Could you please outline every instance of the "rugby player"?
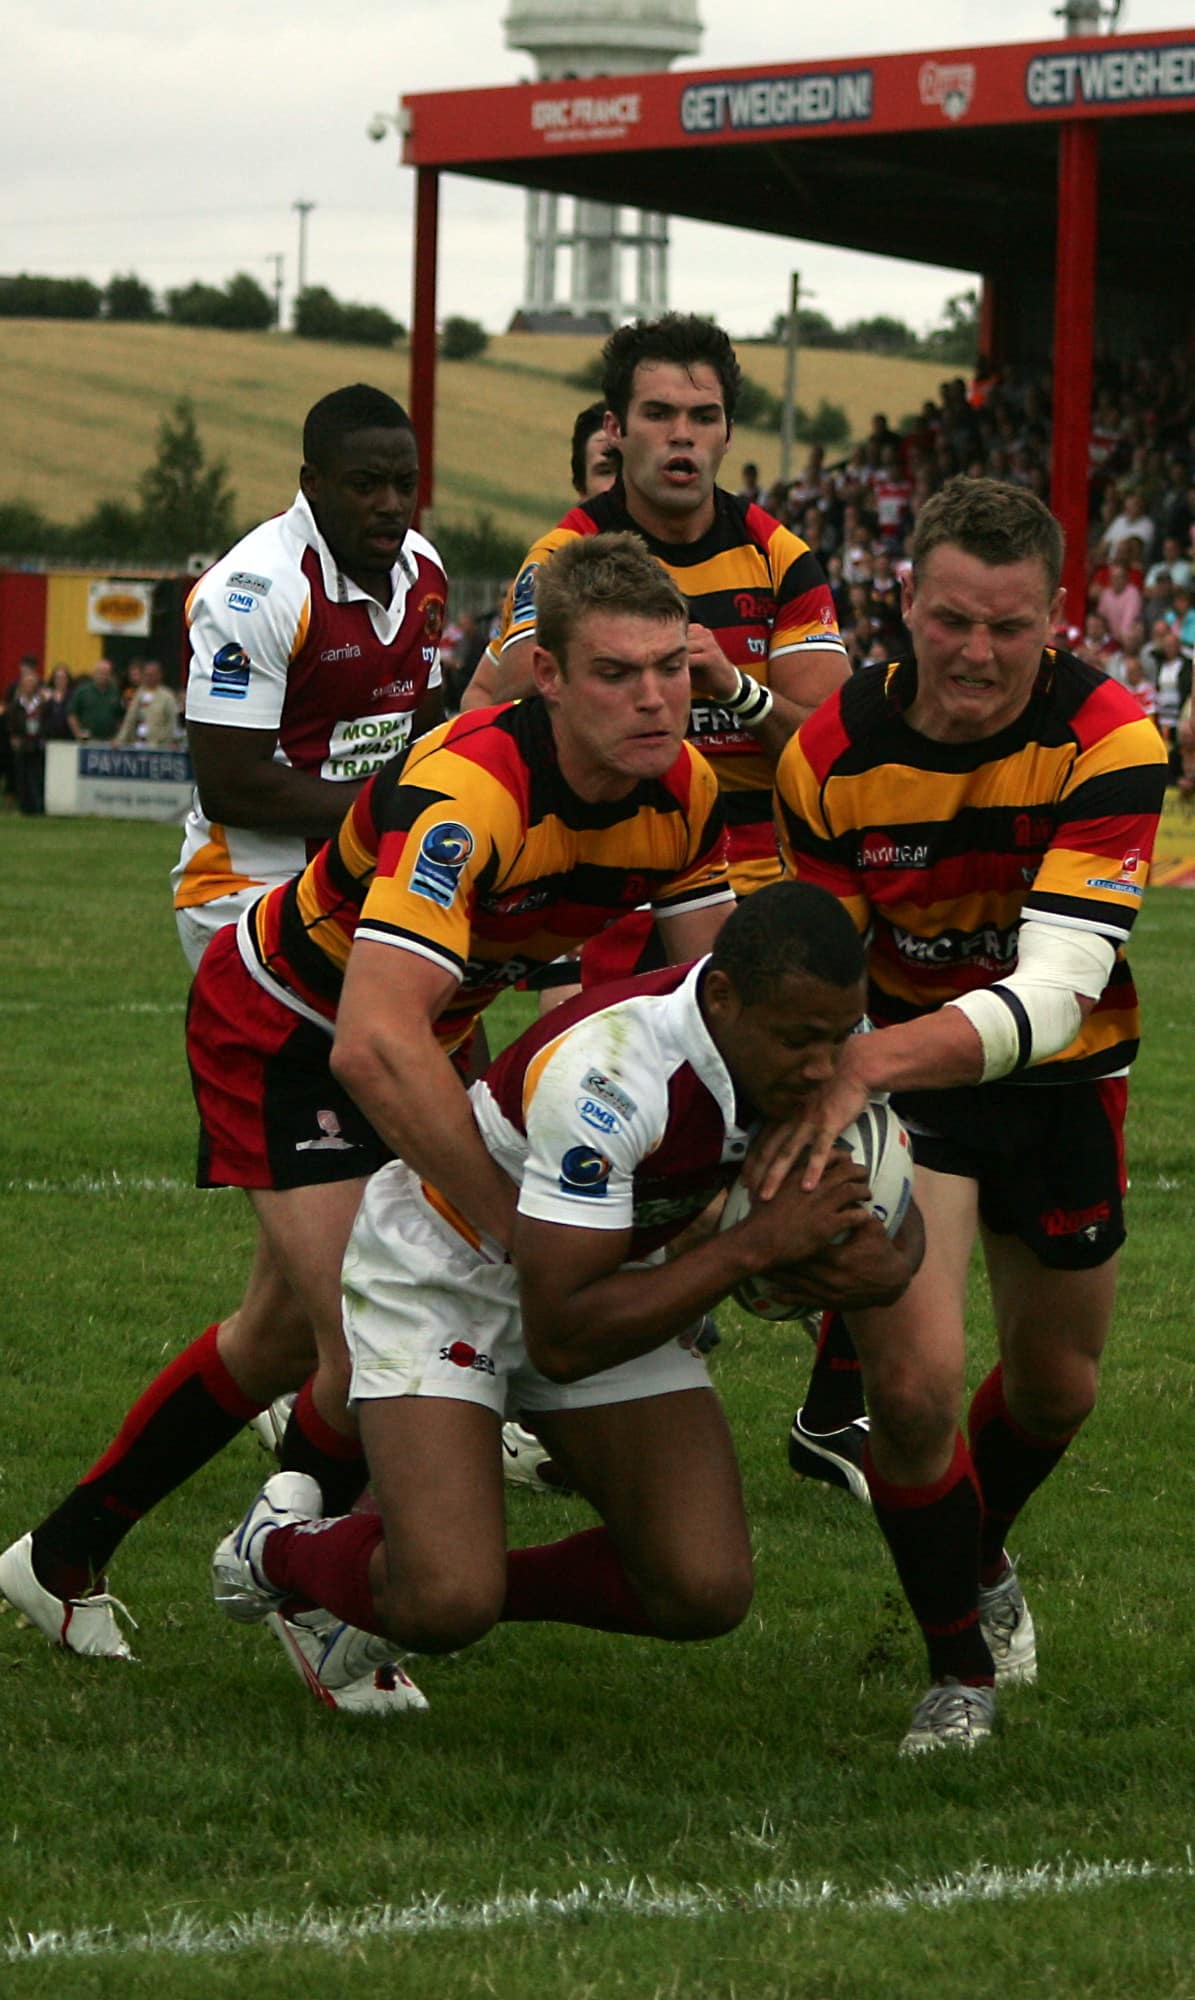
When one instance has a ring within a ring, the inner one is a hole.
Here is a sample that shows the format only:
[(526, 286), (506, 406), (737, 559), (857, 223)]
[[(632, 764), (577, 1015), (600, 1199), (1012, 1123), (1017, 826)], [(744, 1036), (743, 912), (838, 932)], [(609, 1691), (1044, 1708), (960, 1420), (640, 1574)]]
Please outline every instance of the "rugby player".
[[(380, 1514), (326, 1519), (319, 1482), (300, 1473), (276, 1473), (214, 1556), (214, 1594), (230, 1618), (259, 1620), (300, 1599), (359, 1630), (413, 1650), (438, 1653), (476, 1641), (499, 1619), (556, 1621), (681, 1641), (717, 1636), (743, 1619), (753, 1593), (749, 1539), (731, 1436), (691, 1333), (700, 1316), (750, 1274), (783, 1262), (815, 1290), (829, 1273), (856, 1298), (894, 1297), (908, 1281), (921, 1245), (915, 1208), (895, 1243), (862, 1208), (864, 1174), (841, 1152), (810, 1193), (794, 1173), (772, 1201), (666, 1262), (661, 1249), (737, 1175), (756, 1119), (785, 1118), (830, 1078), (862, 1011), (864, 955), (850, 918), (828, 893), (780, 882), (740, 905), (697, 966), (654, 973), (573, 1001), (525, 1032), (472, 1089), (471, 1106), (496, 1191), (488, 1223), (478, 1226), (480, 1202), (466, 1215), (437, 1178), (398, 1160), (369, 1183), (344, 1262), (345, 1324), (352, 1365), (351, 1388)], [(531, 1412), (556, 1461), (602, 1517), (602, 1526), (545, 1546), (507, 1552), (495, 1434), (509, 1402)]]
[(684, 738), (689, 703), (685, 601), (633, 536), (602, 537), (571, 544), (545, 572), (535, 664), (537, 697), (479, 717), (461, 717), (420, 739), (367, 783), (339, 831), (298, 879), (269, 892), (205, 951), (190, 999), (188, 1049), (201, 1120), (200, 1183), (245, 1186), (260, 1226), (255, 1278), (290, 1305), (276, 1316), (242, 1312), (207, 1332), (157, 1378), (132, 1407), (110, 1449), (40, 1526), (0, 1556), (0, 1589), (49, 1637), (77, 1652), (129, 1657), (110, 1598), (91, 1589), (132, 1524), (215, 1453), (279, 1392), (306, 1382), (316, 1344), (321, 1370), (300, 1394), (283, 1442), (283, 1467), (316, 1475), (331, 1512), (351, 1506), (365, 1479), (359, 1442), (343, 1398), (348, 1376), (340, 1327), (339, 1265), (367, 1175), (397, 1152), (490, 1238), (506, 1241), (514, 1214), (509, 1185), (477, 1136), (460, 1072), (477, 1019), (494, 996), (647, 897), (661, 922), (672, 960), (686, 963), (708, 948), (733, 902), (726, 876), (724, 829), (713, 774)]
[(467, 708), (516, 696), (530, 685), (537, 577), (549, 554), (572, 540), (612, 529), (637, 532), (688, 600), (690, 668), (694, 696), (689, 733), (716, 770), (728, 824), (732, 884), (739, 895), (779, 877), (771, 817), (771, 795), (775, 761), (798, 723), (847, 677), (847, 663), (825, 574), (808, 546), (756, 505), (746, 503), (715, 483), (729, 446), (741, 374), (732, 344), (719, 326), (698, 316), (669, 315), (617, 329), (604, 348), (605, 435), (620, 457), (620, 474), (609, 490), (575, 507), (532, 546), (515, 580), (504, 628), (483, 659), (464, 700)]
[[(1124, 947), (1144, 891), (1165, 786), (1165, 748), (1124, 688), (1052, 643), (1062, 621), (1062, 530), (1027, 490), (986, 479), (954, 478), (924, 507), (916, 528), (903, 608), (915, 658), (863, 669), (803, 727), (782, 758), (776, 788), (781, 839), (790, 872), (839, 896), (867, 940), (868, 1010), (877, 1032), (851, 1039), (832, 1079), (777, 1146), (766, 1192), (806, 1143), (812, 1148), (803, 1183), (811, 1188), (835, 1138), (874, 1091), (887, 1090), (912, 1131), (927, 1245), (923, 1267), (895, 1306), (849, 1314), (871, 1423), (862, 1463), (875, 1513), (927, 1646), (931, 1684), (902, 1743), (907, 1752), (981, 1741), (993, 1728), (996, 1683), (1036, 1677), (1035, 1627), (1004, 1543), (1025, 1502), (1053, 1469), (1094, 1405), (1124, 1231), (1123, 1127), (1127, 1071), (1138, 1046), (1138, 1006)], [(986, 1258), (1000, 1357), (970, 1403), (967, 1439), (960, 1432), (966, 1274), (977, 1232)]]
[(435, 549), (412, 526), (418, 471), (416, 438), (406, 411), (383, 391), (358, 383), (332, 392), (314, 405), (305, 419), (300, 489), (289, 511), (256, 527), (202, 576), (186, 604), (190, 657), (186, 696), (188, 743), (196, 776), (196, 792), (172, 881), (180, 940), (193, 971), (210, 939), (269, 887), (301, 871), (317, 843), (334, 834), (365, 779), (417, 735), (441, 720), (439, 641), (446, 595), (445, 574)]

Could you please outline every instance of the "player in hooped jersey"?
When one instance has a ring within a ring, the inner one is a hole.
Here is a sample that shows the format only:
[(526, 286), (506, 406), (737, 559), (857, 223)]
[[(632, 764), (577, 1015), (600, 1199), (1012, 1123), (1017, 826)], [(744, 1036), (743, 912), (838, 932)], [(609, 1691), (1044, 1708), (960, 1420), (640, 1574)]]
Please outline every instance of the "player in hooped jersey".
[[(1139, 1033), (1136, 995), (1123, 949), (1141, 903), (1164, 791), (1165, 753), (1157, 733), (1122, 686), (1052, 644), (1062, 613), (1062, 530), (1037, 498), (1011, 484), (959, 477), (926, 505), (917, 524), (904, 606), (915, 658), (864, 669), (800, 731), (780, 763), (777, 788), (780, 834), (792, 872), (837, 894), (868, 941), (868, 1010), (877, 1032), (852, 1039), (833, 1078), (777, 1150), (776, 1173), (808, 1142), (807, 1186), (869, 1094), (884, 1088), (911, 1127), (927, 1236), (926, 1263), (896, 1306), (849, 1315), (871, 1424), (861, 1462), (874, 1508), (927, 1646), (931, 1682), (901, 1746), (907, 1753), (977, 1743), (993, 1728), (996, 1685), (1036, 1678), (1035, 1628), (1004, 1543), (1023, 1505), (1056, 1465), (1095, 1403), (1123, 1236), (1125, 1082)], [(987, 1261), (1000, 1353), (960, 1428), (967, 1272), (977, 1234)]]
[[(697, 1320), (750, 1272), (789, 1262), (813, 1288), (829, 1272), (859, 1299), (898, 1295), (920, 1255), (920, 1223), (914, 1210), (895, 1244), (861, 1207), (863, 1173), (840, 1153), (812, 1196), (790, 1184), (740, 1223), (665, 1261), (661, 1249), (737, 1175), (755, 1119), (787, 1117), (831, 1076), (863, 1007), (863, 956), (850, 919), (828, 893), (781, 882), (738, 906), (704, 960), (570, 1001), (526, 1032), (471, 1091), (473, 1115), (500, 1191), (500, 1231), (477, 1227), (434, 1178), (395, 1160), (370, 1181), (344, 1263), (345, 1317), (356, 1406), (380, 1514), (326, 1519), (319, 1484), (300, 1472), (277, 1472), (214, 1556), (216, 1601), (235, 1620), (265, 1619), (296, 1599), (402, 1647), (440, 1654), (476, 1640), (497, 1621), (555, 1621), (681, 1641), (719, 1635), (744, 1617), (752, 1592), (750, 1541), (730, 1433), (691, 1334)], [(495, 1434), (509, 1402), (532, 1412), (556, 1462), (602, 1516), (602, 1526), (545, 1546), (507, 1552)]]
[(606, 435), (620, 455), (621, 474), (610, 490), (571, 509), (529, 552), (515, 579), (506, 625), (483, 659), (464, 705), (517, 696), (528, 686), (538, 570), (554, 549), (580, 536), (613, 530), (637, 532), (683, 593), (690, 609), (689, 648), (693, 695), (690, 734), (716, 771), (728, 825), (732, 886), (741, 895), (780, 875), (770, 814), (775, 761), (798, 723), (847, 677), (847, 663), (825, 574), (809, 547), (775, 519), (715, 484), (730, 441), (741, 374), (730, 339), (713, 322), (694, 316), (670, 315), (620, 328), (607, 341), (603, 356)]
[(192, 991), (187, 1038), (202, 1127), (200, 1182), (245, 1187), (260, 1231), (252, 1295), (277, 1299), (274, 1314), (244, 1310), (202, 1334), (144, 1390), (109, 1449), (40, 1526), (0, 1556), (0, 1587), (47, 1636), (79, 1652), (129, 1657), (109, 1600), (92, 1587), (130, 1526), (231, 1439), (277, 1393), (305, 1382), (318, 1345), (320, 1372), (301, 1392), (283, 1441), (283, 1467), (316, 1475), (332, 1512), (352, 1504), (365, 1479), (360, 1445), (345, 1407), (339, 1276), (344, 1247), (368, 1175), (395, 1153), (433, 1180), (478, 1230), (502, 1240), (512, 1223), (509, 1188), (478, 1138), (457, 1062), (481, 1011), (496, 994), (647, 896), (656, 908), (677, 963), (707, 949), (733, 902), (726, 877), (724, 832), (713, 774), (684, 738), (689, 699), (683, 598), (633, 537), (604, 537), (562, 552), (544, 589), (535, 699), (441, 725), (367, 783), (338, 834), (292, 884), (269, 892), (207, 948)]
[(316, 846), (335, 831), (362, 782), (411, 739), (441, 720), (439, 641), (447, 589), (443, 568), (432, 545), (411, 527), (418, 478), (416, 442), (408, 415), (390, 396), (360, 383), (333, 392), (314, 405), (305, 420), (300, 490), (289, 511), (256, 527), (202, 576), (187, 602), (190, 655), (186, 701), (188, 740), (198, 785), (172, 882), (180, 939), (193, 969), (211, 937), (267, 887), (300, 871)]

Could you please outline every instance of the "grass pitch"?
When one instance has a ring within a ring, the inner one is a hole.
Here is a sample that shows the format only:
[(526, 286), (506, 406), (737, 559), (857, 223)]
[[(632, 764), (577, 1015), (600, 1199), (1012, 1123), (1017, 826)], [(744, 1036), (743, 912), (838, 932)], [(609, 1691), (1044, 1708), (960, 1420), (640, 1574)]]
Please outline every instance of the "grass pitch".
[[(232, 1628), (212, 1610), (206, 1567), (213, 1543), (243, 1508), (267, 1463), (251, 1441), (238, 1442), (134, 1533), (114, 1565), (113, 1586), (139, 1619), (137, 1668), (58, 1656), (10, 1613), (0, 1618), (4, 1732), (0, 1803), (0, 1985), (12, 1997), (346, 1995), (665, 2000), (994, 2000), (1195, 1996), (1191, 1839), (1195, 1680), (1190, 1571), (1195, 1409), (1189, 1208), (1195, 1177), (1190, 1030), (1195, 897), (1163, 890), (1147, 900), (1133, 949), (1148, 1015), (1131, 1116), (1132, 1231), (1100, 1409), (1017, 1531), (1022, 1572), (1038, 1624), (1042, 1684), (1006, 1695), (1000, 1735), (975, 1754), (898, 1762), (894, 1750), (924, 1676), (920, 1651), (868, 1512), (844, 1496), (790, 1478), (783, 1443), (807, 1364), (799, 1337), (723, 1309), (716, 1372), (740, 1446), (757, 1553), (758, 1603), (738, 1635), (689, 1649), (549, 1627), (503, 1629), (456, 1659), (416, 1667), (431, 1713), (387, 1724), (318, 1711), (265, 1632)], [(237, 1298), (252, 1235), (241, 1197), (190, 1189), (195, 1129), (181, 1050), (185, 976), (165, 887), (177, 837), (165, 827), (0, 820), (0, 1074), (6, 1087), (0, 1213), (4, 1403), (0, 1538), (24, 1532), (96, 1456), (148, 1376)], [(532, 1542), (587, 1523), (583, 1505), (515, 1494), (511, 1537)], [(990, 1365), (990, 1333), (976, 1288), (972, 1374)]]

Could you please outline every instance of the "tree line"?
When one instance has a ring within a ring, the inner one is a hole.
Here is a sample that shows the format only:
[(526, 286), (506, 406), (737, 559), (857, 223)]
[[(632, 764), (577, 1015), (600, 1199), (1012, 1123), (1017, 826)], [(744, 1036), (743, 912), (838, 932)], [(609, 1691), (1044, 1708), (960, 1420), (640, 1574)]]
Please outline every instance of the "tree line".
[[(102, 287), (85, 278), (57, 278), (24, 273), (0, 278), (0, 317), (43, 318), (124, 322), (169, 322), (180, 325), (242, 331), (267, 331), (277, 324), (276, 301), (250, 273), (237, 273), (221, 286), (195, 282), (167, 291), (161, 300), (139, 276), (132, 272), (115, 275)], [(406, 327), (379, 306), (340, 301), (324, 287), (306, 287), (295, 299), (293, 332), (299, 337), (389, 347), (405, 337)]]

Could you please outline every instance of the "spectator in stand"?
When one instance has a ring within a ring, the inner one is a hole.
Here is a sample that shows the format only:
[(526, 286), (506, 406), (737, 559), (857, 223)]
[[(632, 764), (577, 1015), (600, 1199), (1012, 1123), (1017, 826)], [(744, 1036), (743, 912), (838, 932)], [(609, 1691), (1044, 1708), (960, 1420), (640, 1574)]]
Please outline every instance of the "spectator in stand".
[(1110, 670), (1110, 664), (1116, 652), (1117, 642), (1110, 632), (1105, 616), (1095, 608), (1087, 612), (1081, 638), (1074, 645), (1077, 656), (1106, 673)]
[(146, 661), (142, 667), (140, 685), (117, 733), (116, 741), (121, 744), (135, 744), (141, 747), (159, 749), (172, 747), (178, 740), (178, 706), (174, 694), (163, 683), (161, 664), (156, 661)]
[(1146, 673), (1138, 643), (1126, 647), (1121, 657), (1121, 671), (1118, 676), (1127, 690), (1137, 702), (1144, 714), (1157, 724), (1157, 699), (1156, 692)]
[(73, 741), (73, 733), (70, 727), (69, 718), (74, 689), (74, 684), (69, 668), (64, 664), (58, 664), (52, 672), (46, 698), (44, 735), (46, 741)]
[(1160, 620), (1151, 641), (1143, 650), (1142, 657), (1153, 680), (1157, 696), (1157, 723), (1170, 752), (1172, 777), (1177, 779), (1182, 768), (1177, 751), (1178, 722), (1183, 706), (1190, 696), (1192, 685), (1192, 657), (1183, 650), (1177, 629)]
[(1096, 600), (1096, 608), (1103, 617), (1113, 638), (1122, 643), (1131, 626), (1141, 620), (1143, 605), (1141, 590), (1131, 581), (1127, 567), (1123, 562), (1113, 561), (1110, 566), (1108, 583), (1099, 593)]
[(883, 445), (872, 485), (873, 502), (880, 541), (890, 550), (900, 546), (912, 522), (913, 484), (904, 469), (899, 447), (894, 441)]
[(78, 741), (113, 742), (124, 716), (124, 704), (111, 662), (100, 658), (89, 676), (75, 685), (67, 720), (72, 734)]
[[(744, 505), (761, 505), (761, 491), (758, 465), (754, 461), (744, 462), (742, 469), (742, 482), (737, 496)], [(591, 497), (584, 490), (579, 489), (582, 498)]]
[(45, 741), (45, 715), (48, 697), (35, 656), (26, 655), (21, 660), (17, 681), (9, 695), (5, 713), (6, 734), (10, 744), (15, 797), (21, 813), (30, 817), (44, 813)]
[(862, 519), (862, 512), (857, 502), (847, 502), (843, 509), (842, 543), (843, 573), (848, 584), (861, 580), (868, 574), (872, 548), (871, 532)]
[(1189, 651), (1195, 648), (1195, 610), (1193, 606), (1193, 594), (1190, 587), (1181, 587), (1173, 591), (1171, 607), (1164, 615), (1167, 623), (1178, 632), (1182, 646)]
[[(1113, 655), (1107, 670), (1110, 676), (1127, 685), (1126, 665), (1130, 657), (1141, 658), (1146, 644), (1147, 629), (1143, 621), (1137, 620), (1130, 625)], [(1148, 674), (1149, 664), (1147, 660), (1146, 670), (1152, 686), (1153, 682), (1152, 674)]]
[(870, 608), (884, 642), (890, 648), (889, 656), (900, 650), (906, 635), (901, 610), (901, 585), (894, 569), (892, 551), (885, 545), (880, 545), (874, 553), (870, 586)]
[(125, 668), (121, 692), (122, 708), (122, 719), (137, 698), (141, 687), (144, 667), (144, 663), (139, 657), (128, 662)]
[(1122, 545), (1134, 537), (1139, 542), (1143, 557), (1148, 558), (1152, 549), (1155, 531), (1153, 521), (1146, 515), (1142, 495), (1135, 489), (1130, 489), (1124, 494), (1120, 509), (1108, 525), (1102, 540), (1102, 552), (1110, 563), (1115, 563), (1122, 555)]
[(1145, 588), (1150, 592), (1164, 579), (1169, 580), (1173, 585), (1187, 587), (1195, 580), (1195, 572), (1189, 559), (1183, 555), (1181, 543), (1175, 535), (1166, 535), (1162, 539), (1160, 559), (1148, 568), (1145, 578)]

